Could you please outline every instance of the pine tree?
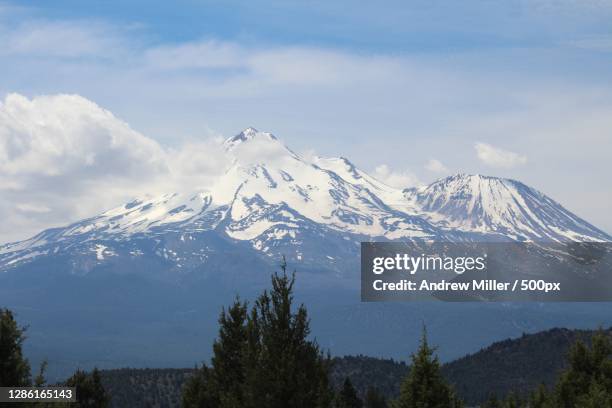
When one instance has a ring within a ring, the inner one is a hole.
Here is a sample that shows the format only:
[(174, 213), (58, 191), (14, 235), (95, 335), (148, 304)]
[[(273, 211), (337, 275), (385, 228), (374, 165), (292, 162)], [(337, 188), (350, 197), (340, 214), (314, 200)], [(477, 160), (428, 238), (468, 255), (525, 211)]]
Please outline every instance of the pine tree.
[(194, 375), (184, 384), (182, 392), (182, 407), (187, 408), (216, 408), (220, 406), (218, 399), (218, 394), (217, 390), (214, 390), (214, 383), (211, 379), (210, 369), (205, 364), (200, 368), (196, 368)]
[(571, 349), (569, 357), (569, 367), (561, 376), (556, 386), (556, 406), (567, 408), (579, 406), (590, 406), (599, 404), (602, 400), (605, 404), (600, 406), (612, 406), (612, 341), (609, 335), (601, 330), (593, 336), (590, 349), (582, 341), (577, 341)]
[(41, 364), (37, 375), (34, 380), (34, 386), (37, 387), (44, 387), (46, 383), (45, 373), (48, 365), (48, 363), (45, 359)]
[(463, 405), (456, 396), (450, 386), (446, 384), (441, 374), (439, 360), (434, 354), (435, 350), (429, 346), (425, 328), (423, 328), (423, 333), (419, 349), (416, 353), (411, 356), (412, 364), (409, 373), (403, 382), (400, 388), (400, 395), (393, 405), (394, 408), (449, 408), (460, 407)]
[(334, 408), (361, 408), (363, 404), (358, 395), (349, 378), (347, 377), (344, 382), (342, 387), (337, 394), (334, 403)]
[(577, 407), (584, 408), (591, 408), (612, 407), (612, 397), (610, 388), (605, 388), (602, 384), (598, 383), (592, 383), (587, 393), (577, 398)]
[(213, 346), (213, 356), (210, 369), (204, 365), (183, 389), (183, 404), (187, 407), (214, 408), (286, 408), (329, 408), (333, 397), (328, 381), (330, 358), (323, 355), (316, 342), (309, 340), (310, 328), (306, 310), (303, 305), (293, 310), (293, 288), (295, 280), (295, 272), (290, 278), (286, 272), (286, 264), (283, 259), (282, 274), (272, 275), (272, 291), (261, 294), (248, 314), (246, 304), (237, 300), (229, 310), (221, 312), (219, 335)]
[(301, 304), (294, 313), (292, 309), (295, 272), (290, 276), (287, 275), (285, 259), (281, 264), (282, 274), (273, 274), (272, 279), (272, 288), (270, 292), (265, 291), (257, 300), (252, 310), (248, 326), (249, 349), (246, 356), (251, 362), (247, 374), (248, 406), (274, 408), (308, 408), (328, 406), (332, 396), (328, 382), (329, 359), (324, 357), (316, 342), (307, 339), (310, 334), (309, 321), (305, 307)]
[(377, 388), (372, 387), (368, 387), (365, 397), (364, 406), (366, 408), (388, 408), (386, 399), (383, 394), (380, 393)]
[(25, 328), (19, 327), (11, 311), (7, 309), (0, 309), (0, 386), (27, 386), (31, 385), (31, 374), (29, 362), (23, 355), (22, 349), (22, 345), (25, 339)]
[(76, 387), (77, 403), (70, 405), (79, 408), (105, 408), (109, 406), (110, 402), (110, 397), (102, 385), (99, 369), (95, 368), (91, 373), (87, 373), (81, 370), (77, 370), (66, 382), (66, 386), (72, 387)]
[(480, 406), (480, 408), (502, 408), (502, 404), (499, 400), (495, 394), (491, 394), (485, 403)]
[(521, 408), (522, 404), (520, 399), (516, 393), (512, 392), (506, 397), (506, 399), (503, 406), (505, 408)]
[(248, 344), (247, 339), (247, 305), (237, 299), (227, 311), (223, 309), (218, 320), (219, 324), (219, 334), (213, 345), (213, 355), (210, 368), (203, 364), (201, 368), (196, 370), (196, 374), (187, 382), (183, 391), (183, 407), (204, 407), (209, 408), (222, 407), (227, 408), (244, 406), (243, 392), (247, 362), (245, 356)]
[(222, 311), (219, 321), (219, 336), (213, 346), (212, 371), (212, 377), (214, 384), (211, 397), (218, 400), (222, 407), (231, 408), (244, 406), (243, 388), (246, 374), (246, 363), (245, 354), (247, 347), (247, 305), (237, 299), (227, 312)]
[(529, 398), (529, 408), (552, 408), (551, 402), (551, 398), (544, 384), (540, 384), (538, 388), (533, 392), (531, 394)]

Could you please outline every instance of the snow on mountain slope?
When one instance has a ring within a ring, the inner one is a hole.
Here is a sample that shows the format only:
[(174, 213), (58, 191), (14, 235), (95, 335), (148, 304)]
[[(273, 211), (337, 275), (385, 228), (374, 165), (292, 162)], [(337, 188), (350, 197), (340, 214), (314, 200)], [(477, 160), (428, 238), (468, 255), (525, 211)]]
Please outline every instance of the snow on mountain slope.
[[(412, 237), (432, 237), (437, 233), (436, 229), (421, 219), (405, 214), (401, 214), (387, 205), (378, 195), (378, 191), (346, 178), (333, 171), (308, 163), (286, 148), (281, 143), (265, 134), (258, 134), (260, 138), (264, 138), (265, 145), (251, 146), (253, 142), (258, 141), (258, 136), (251, 136), (250, 142), (232, 146), (232, 152), (236, 158), (235, 164), (219, 181), (219, 185), (230, 186), (235, 195), (231, 203), (231, 219), (234, 221), (242, 219), (252, 211), (246, 203), (254, 197), (259, 196), (266, 203), (276, 205), (284, 203), (311, 221), (328, 226), (333, 229), (350, 233), (391, 238)], [(253, 157), (254, 146), (257, 154)]]
[(381, 182), (358, 168), (347, 159), (343, 157), (335, 158), (329, 158), (315, 157), (312, 163), (321, 168), (334, 172), (345, 180), (353, 184), (369, 190), (387, 204), (399, 210), (410, 214), (415, 210), (405, 198), (401, 189), (394, 188)]
[(42, 256), (78, 252), (79, 257), (105, 262), (121, 256), (141, 256), (145, 251), (181, 266), (188, 264), (196, 265), (218, 249), (219, 245), (245, 243), (250, 249), (267, 256), (291, 253), (299, 260), (313, 259), (334, 260), (340, 253), (354, 258), (359, 242), (365, 240), (426, 240), (431, 241), (486, 240), (494, 237), (517, 240), (575, 240), (579, 241), (612, 240), (610, 236), (577, 217), (546, 196), (516, 181), (482, 176), (457, 175), (440, 180), (426, 187), (401, 190), (386, 185), (360, 170), (345, 158), (318, 158), (305, 160), (289, 149), (272, 134), (249, 128), (223, 143), (228, 163), (224, 173), (204, 191), (178, 192), (145, 199), (139, 199), (63, 228), (48, 229), (28, 240), (0, 246), (0, 269), (26, 263)]
[(374, 237), (380, 239), (415, 239), (444, 240), (446, 234), (422, 218), (411, 215), (387, 204), (388, 198), (403, 199), (400, 190), (393, 189), (371, 178), (344, 159), (329, 159), (324, 167), (303, 159), (290, 150), (271, 134), (250, 128), (223, 142), (229, 163), (225, 172), (205, 191), (173, 193), (146, 199), (139, 199), (63, 228), (46, 230), (27, 241), (0, 246), (0, 263), (18, 259), (20, 250), (32, 253), (35, 248), (53, 252), (56, 244), (68, 245), (103, 240), (126, 241), (135, 236), (156, 236), (170, 232), (197, 233), (210, 230), (236, 241), (247, 241), (257, 250), (264, 252), (282, 240), (303, 244), (302, 235), (317, 233), (322, 241), (325, 235), (344, 234), (347, 241), (356, 242)]
[(479, 175), (468, 175), (460, 174), (441, 179), (425, 187), (408, 189), (404, 190), (405, 197), (413, 207), (419, 209), (420, 214), (436, 225), (446, 228), (485, 233), (496, 233), (521, 241), (539, 241), (543, 240), (564, 241), (611, 241), (612, 237), (567, 210), (550, 198), (518, 181)]

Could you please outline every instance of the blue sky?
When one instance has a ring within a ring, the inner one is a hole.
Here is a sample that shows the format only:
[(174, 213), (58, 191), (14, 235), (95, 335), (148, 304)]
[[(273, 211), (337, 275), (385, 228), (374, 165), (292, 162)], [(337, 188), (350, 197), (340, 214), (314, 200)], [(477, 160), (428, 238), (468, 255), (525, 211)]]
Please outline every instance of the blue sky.
[(564, 42), (610, 34), (610, 3), (605, 1), (482, 1), (389, 1), (361, 4), (351, 1), (189, 1), (180, 0), (168, 2), (132, 1), (26, 1), (18, 3), (31, 8), (32, 14), (49, 19), (103, 19), (126, 25), (141, 25), (146, 29), (150, 41), (185, 41), (210, 36), (233, 41), (274, 44), (296, 44), (338, 47), (379, 52), (434, 51), (458, 49), (477, 49), (485, 47), (548, 46)]
[[(65, 93), (80, 95), (109, 110), (140, 133), (167, 149), (179, 150), (187, 144), (232, 135), (249, 125), (275, 133), (296, 151), (311, 151), (324, 156), (344, 156), (381, 178), (408, 185), (427, 182), (458, 171), (515, 178), (537, 188), (600, 227), (612, 232), (609, 204), (612, 194), (609, 181), (612, 141), (612, 0), (414, 1), (392, 1), (372, 3), (337, 1), (172, 1), (57, 1), (0, 2), (0, 98), (15, 92), (28, 98)], [(75, 215), (54, 191), (45, 191), (51, 212), (23, 213), (15, 229), (31, 232), (42, 226), (53, 225), (100, 210), (93, 203)], [(14, 193), (0, 200), (0, 213), (20, 218), (6, 208), (33, 208), (29, 201), (42, 198)], [(17, 181), (16, 167), (6, 166), (4, 176)], [(72, 183), (67, 174), (61, 183)]]

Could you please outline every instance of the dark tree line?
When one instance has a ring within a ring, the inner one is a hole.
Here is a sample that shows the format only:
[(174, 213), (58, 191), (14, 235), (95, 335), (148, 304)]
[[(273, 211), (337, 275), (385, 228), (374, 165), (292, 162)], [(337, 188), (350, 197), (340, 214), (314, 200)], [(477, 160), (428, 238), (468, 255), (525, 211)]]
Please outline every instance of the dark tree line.
[(147, 368), (136, 369), (132, 368), (122, 368), (101, 371), (102, 383), (112, 396), (111, 407), (147, 408), (151, 407), (162, 408), (180, 407), (181, 401), (181, 390), (186, 381), (195, 373), (193, 368), (176, 369), (166, 368), (161, 369)]
[(342, 385), (346, 377), (350, 377), (350, 381), (360, 396), (365, 399), (368, 389), (373, 388), (377, 392), (389, 398), (396, 398), (399, 394), (400, 381), (408, 374), (409, 366), (404, 362), (400, 362), (390, 359), (383, 359), (358, 355), (356, 356), (350, 356), (336, 357), (332, 359), (331, 383), (337, 387)]

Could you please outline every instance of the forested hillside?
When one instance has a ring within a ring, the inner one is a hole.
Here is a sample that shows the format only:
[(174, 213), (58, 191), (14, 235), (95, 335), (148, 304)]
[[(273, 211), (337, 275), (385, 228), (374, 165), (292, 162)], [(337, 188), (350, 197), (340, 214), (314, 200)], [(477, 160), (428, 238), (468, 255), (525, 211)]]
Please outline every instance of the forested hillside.
[(102, 370), (102, 380), (105, 387), (111, 394), (111, 407), (129, 407), (136, 408), (155, 407), (160, 408), (179, 407), (181, 399), (181, 389), (186, 380), (193, 374), (194, 369), (138, 369), (125, 368), (113, 370)]
[[(442, 371), (447, 380), (454, 385), (457, 392), (468, 404), (476, 404), (485, 400), (492, 393), (502, 397), (511, 391), (525, 393), (536, 388), (541, 383), (550, 384), (554, 382), (560, 370), (564, 368), (569, 347), (579, 338), (588, 341), (593, 331), (573, 330), (556, 328), (533, 334), (526, 334), (519, 338), (500, 341), (475, 353), (446, 364), (442, 367)], [(190, 369), (119, 369), (102, 371), (103, 383), (112, 396), (113, 407), (179, 407), (181, 387), (194, 370)], [(335, 387), (339, 387), (347, 376), (360, 395), (364, 395), (368, 387), (376, 388), (387, 397), (397, 397), (401, 380), (409, 370), (405, 362), (361, 356), (334, 357), (331, 380)], [(612, 329), (608, 329), (607, 333), (612, 333)]]
[[(534, 389), (541, 383), (551, 385), (557, 378), (561, 370), (567, 366), (567, 355), (571, 346), (576, 340), (580, 339), (588, 343), (593, 331), (574, 330), (555, 328), (550, 330), (532, 334), (526, 334), (519, 338), (500, 341), (471, 355), (466, 356), (444, 365), (443, 370), (444, 375), (455, 387), (459, 395), (469, 404), (480, 402), (488, 398), (491, 393), (504, 397), (511, 390), (522, 396)], [(612, 333), (612, 329), (608, 329), (607, 333)]]

